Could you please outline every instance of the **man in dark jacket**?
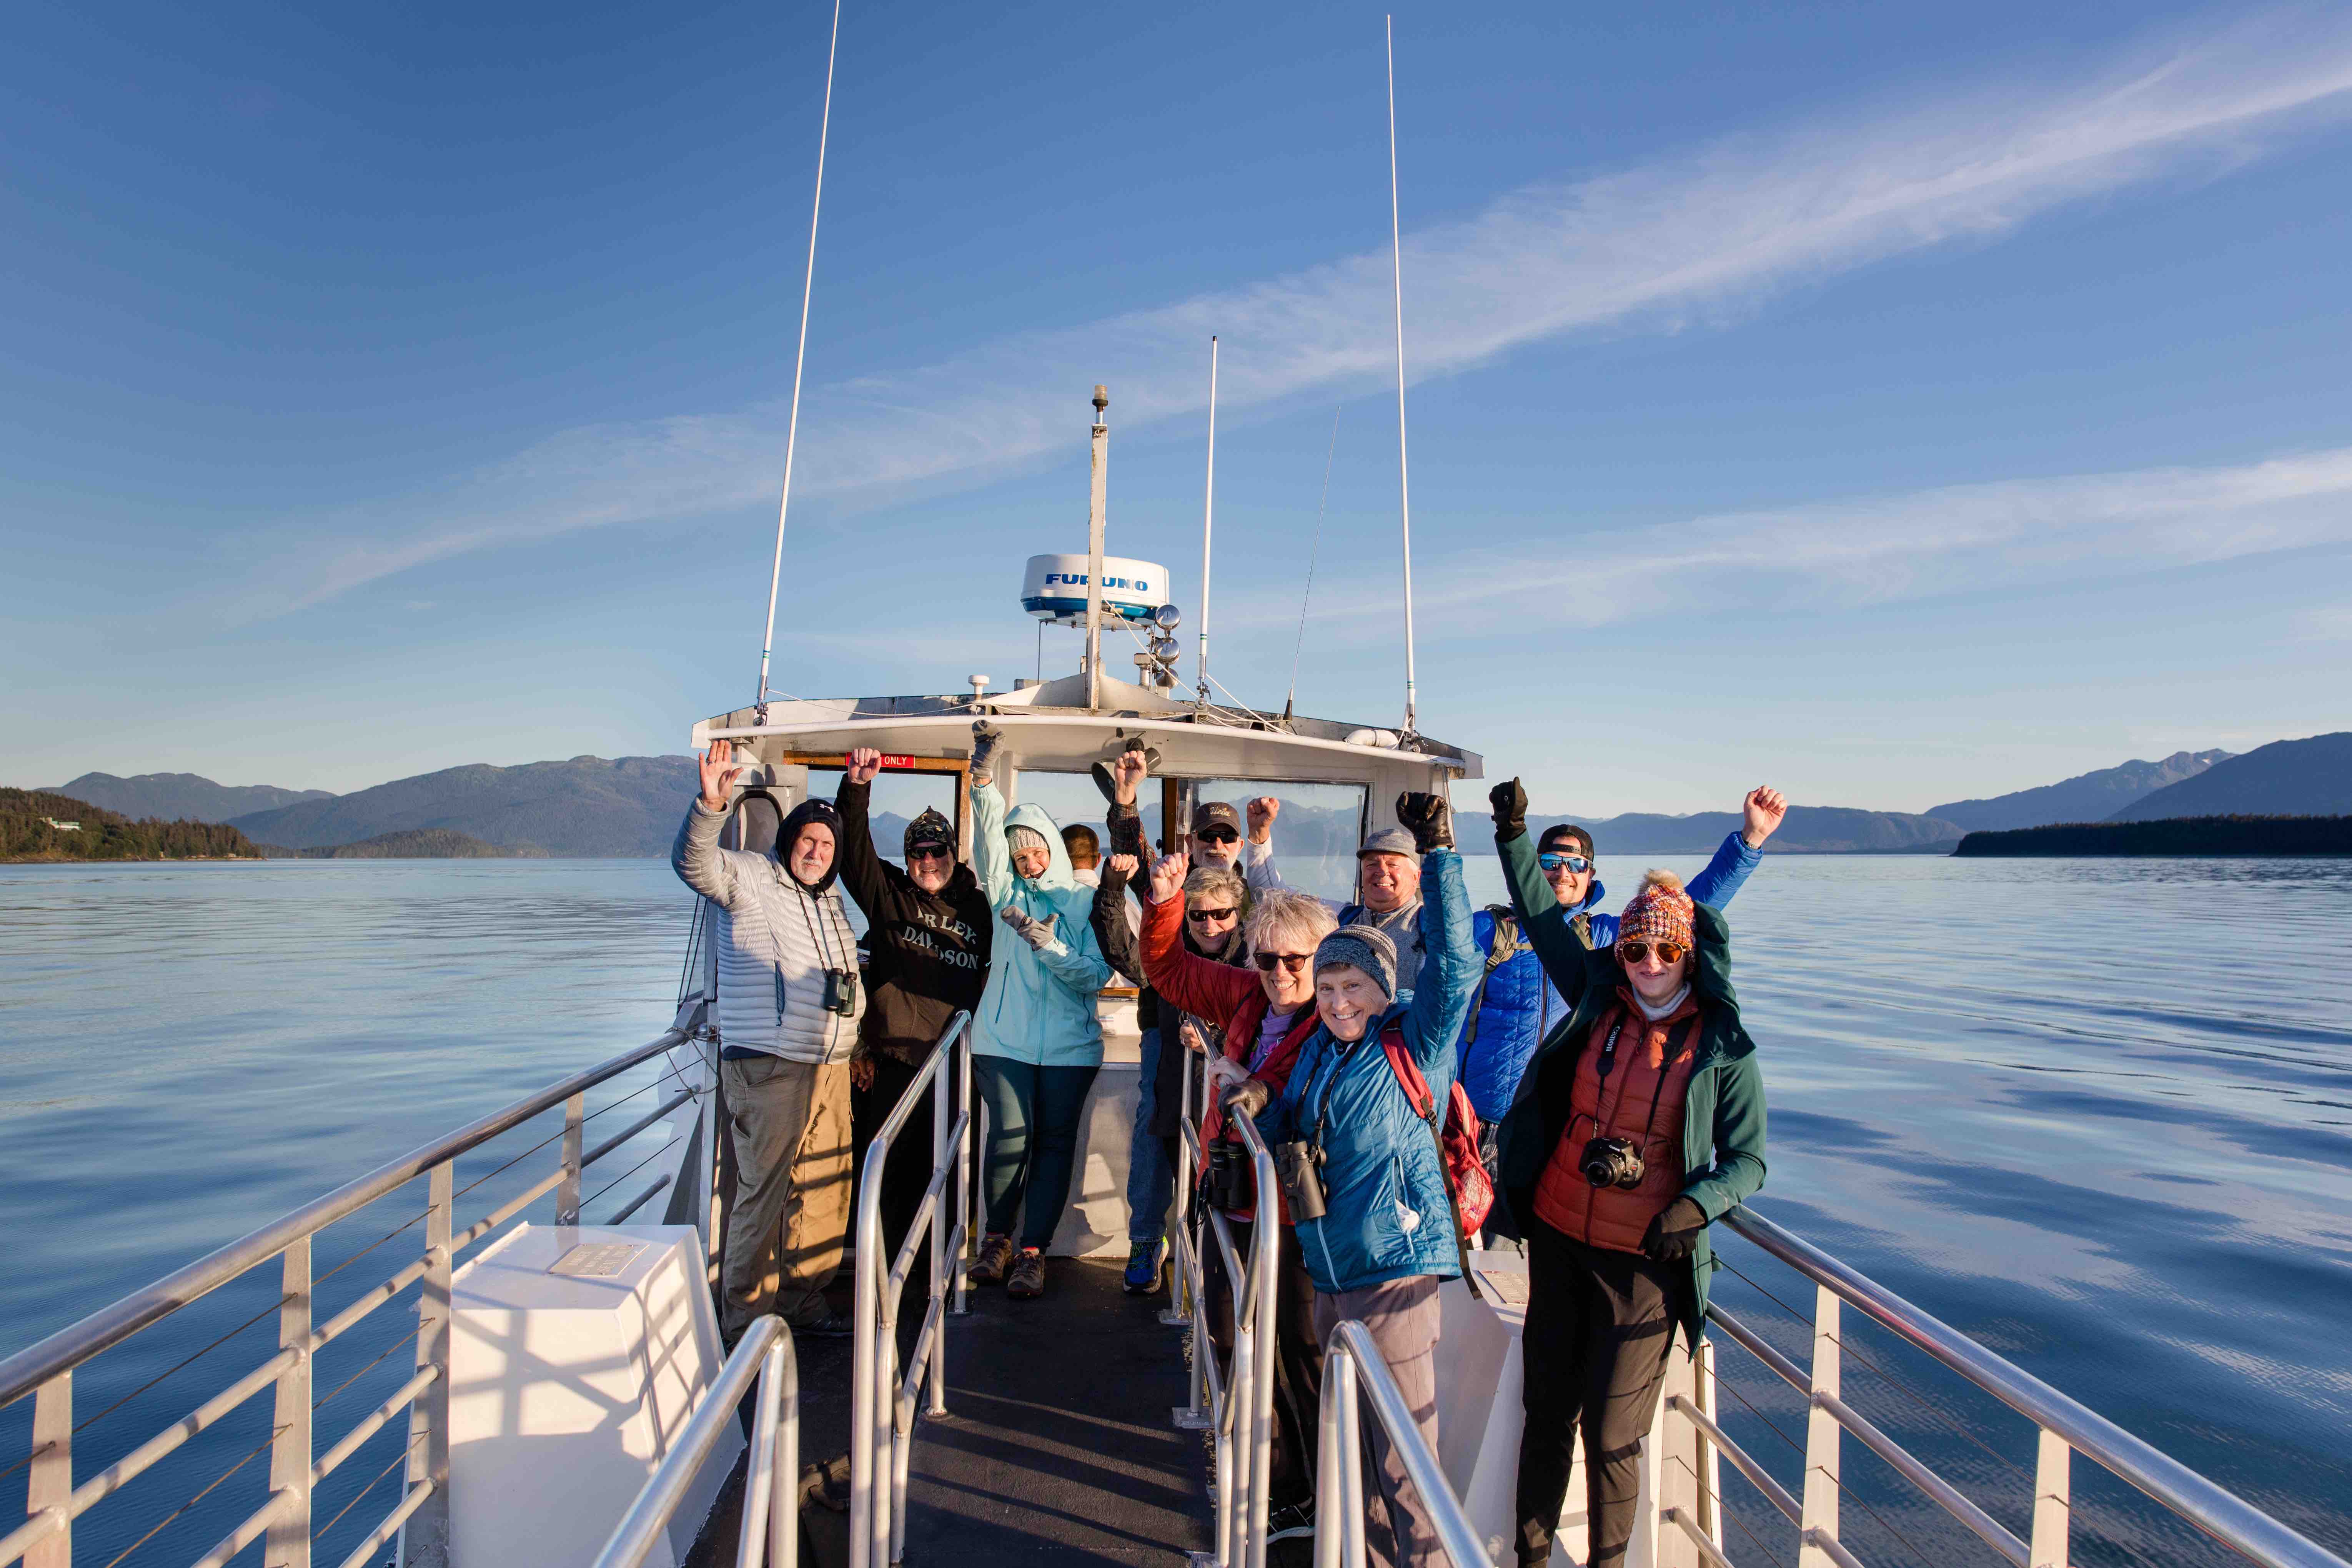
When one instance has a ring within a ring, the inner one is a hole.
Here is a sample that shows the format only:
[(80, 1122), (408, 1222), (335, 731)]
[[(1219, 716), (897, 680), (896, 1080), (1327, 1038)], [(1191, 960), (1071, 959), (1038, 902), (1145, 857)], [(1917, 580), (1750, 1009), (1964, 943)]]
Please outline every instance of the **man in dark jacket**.
[[(853, 1145), (860, 1172), (867, 1145), (906, 1091), (954, 1014), (977, 1007), (989, 971), (992, 912), (971, 868), (959, 861), (954, 825), (937, 810), (927, 809), (908, 826), (904, 841), (905, 869), (887, 863), (874, 848), (869, 822), (870, 787), (882, 764), (877, 750), (852, 750), (835, 803), (841, 820), (840, 881), (869, 922), (868, 1001), (857, 1047), (851, 1060)], [(895, 1254), (929, 1183), (933, 1156), (932, 1097), (927, 1094), (895, 1138), (883, 1176), (880, 1204), (886, 1243)]]

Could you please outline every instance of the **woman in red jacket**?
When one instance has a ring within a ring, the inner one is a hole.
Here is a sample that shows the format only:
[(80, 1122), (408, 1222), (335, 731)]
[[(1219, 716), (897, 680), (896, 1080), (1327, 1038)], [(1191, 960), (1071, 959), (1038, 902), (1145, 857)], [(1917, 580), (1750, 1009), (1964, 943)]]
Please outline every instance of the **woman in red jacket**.
[[(1317, 1024), (1313, 959), (1318, 942), (1337, 926), (1335, 917), (1318, 899), (1286, 889), (1259, 894), (1245, 924), (1251, 965), (1236, 969), (1189, 952), (1181, 942), (1187, 858), (1178, 853), (1153, 866), (1139, 944), (1149, 984), (1175, 1009), (1224, 1024), (1223, 1055), (1234, 1078), (1255, 1077), (1280, 1093), (1299, 1049)], [(1270, 1531), (1302, 1531), (1311, 1525), (1316, 1423), (1322, 1355), (1313, 1324), (1313, 1289), (1297, 1241), (1276, 1193), (1280, 1239), (1276, 1297), (1276, 1426), (1270, 1486)], [(1211, 1314), (1231, 1346), (1231, 1305), (1221, 1264), (1206, 1268)], [(1226, 1140), (1238, 1144), (1212, 1093), (1202, 1125), (1202, 1150)], [(1255, 1210), (1226, 1211), (1238, 1257), (1247, 1257)]]

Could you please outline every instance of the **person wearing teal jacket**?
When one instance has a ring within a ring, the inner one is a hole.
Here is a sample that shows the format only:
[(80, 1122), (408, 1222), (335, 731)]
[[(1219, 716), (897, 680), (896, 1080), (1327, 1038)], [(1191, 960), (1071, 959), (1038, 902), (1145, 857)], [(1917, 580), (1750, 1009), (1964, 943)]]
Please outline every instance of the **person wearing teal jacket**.
[[(968, 1279), (979, 1284), (1004, 1283), (1009, 1295), (1032, 1299), (1045, 1290), (1044, 1250), (1059, 1224), (1072, 1178), (1078, 1128), (1104, 1051), (1096, 996), (1112, 974), (1090, 927), (1094, 890), (1077, 883), (1057, 826), (1043, 808), (1024, 803), (1010, 809), (992, 779), (996, 731), (975, 724), (970, 777), (973, 820), (971, 864), (988, 902), (1003, 928), (992, 944), (989, 975), (971, 1028), (975, 1090), (988, 1107), (990, 1124), (985, 1152), (986, 1237)], [(1013, 1237), (1016, 1218), (1022, 1222), (1017, 1251)]]

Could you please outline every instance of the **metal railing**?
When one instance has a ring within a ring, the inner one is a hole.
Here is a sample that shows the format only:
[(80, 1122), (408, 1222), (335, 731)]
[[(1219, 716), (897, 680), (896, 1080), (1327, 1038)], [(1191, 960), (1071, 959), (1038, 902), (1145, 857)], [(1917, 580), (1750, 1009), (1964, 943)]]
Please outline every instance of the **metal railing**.
[[(1918, 1492), (2015, 1568), (2063, 1568), (2070, 1561), (2073, 1455), (2080, 1452), (2147, 1496), (2189, 1526), (2264, 1568), (2352, 1568), (2351, 1564), (1752, 1209), (1742, 1207), (1725, 1216), (1724, 1226), (1811, 1281), (1816, 1289), (1811, 1369), (1801, 1369), (1735, 1314), (1711, 1304), (1709, 1321), (1805, 1398), (1808, 1412), (1801, 1497), (1784, 1489), (1706, 1412), (1677, 1394), (1667, 1398), (1668, 1411), (1684, 1418), (1799, 1531), (1801, 1565), (1826, 1563), (1860, 1568), (1839, 1536), (1842, 1439), (1850, 1434)], [(1847, 1403), (1842, 1394), (1841, 1310), (1849, 1306), (2033, 1423), (2038, 1431), (2029, 1539), (2021, 1539)], [(1669, 1508), (1661, 1516), (1691, 1538), (1707, 1563), (1727, 1568), (1730, 1561), (1696, 1519)]]
[[(965, 1254), (976, 1194), (971, 1173), (971, 1075), (969, 1013), (956, 1014), (866, 1149), (858, 1185), (855, 1243), (855, 1293), (850, 1548), (852, 1568), (898, 1562), (903, 1553), (908, 1470), (918, 1394), (928, 1385), (927, 1415), (944, 1415), (944, 1358), (948, 1288), (952, 1278), (956, 1315), (966, 1311)], [(932, 1112), (933, 1165), (929, 1184), (896, 1255), (886, 1258), (880, 1213), (883, 1174), (892, 1145), (923, 1095), (935, 1089)], [(923, 1241), (929, 1240), (929, 1303), (903, 1379), (899, 1372), (898, 1322), (900, 1300)], [(950, 1174), (955, 1177), (952, 1210), (948, 1194)], [(951, 1066), (955, 1094), (948, 1095)]]
[[(404, 1531), (405, 1563), (432, 1568), (447, 1562), (451, 1281), (457, 1256), (552, 1192), (558, 1224), (578, 1224), (583, 1171), (679, 1107), (707, 1097), (711, 1075), (698, 1059), (689, 1082), (674, 1058), (649, 1089), (674, 1083), (680, 1090), (625, 1131), (583, 1152), (586, 1091), (693, 1041), (701, 1010), (690, 1004), (662, 1037), (564, 1079), (393, 1161), (0, 1362), (0, 1408), (32, 1394), (26, 1522), (0, 1540), (0, 1567), (72, 1568), (76, 1521), (268, 1389), (273, 1394), (267, 1498), (196, 1561), (199, 1568), (216, 1568), (263, 1538), (266, 1568), (310, 1568), (313, 1547), (312, 1491), (405, 1409), (410, 1418), (403, 1492), (342, 1564), (361, 1568)], [(76, 1369), (274, 1260), (280, 1265), (277, 1352), (88, 1479), (76, 1479), (77, 1433), (158, 1381), (77, 1424), (73, 1401)], [(316, 1453), (314, 1415), (313, 1370), (317, 1353), (413, 1286), (419, 1286), (414, 1375), (334, 1442), (322, 1458)], [(558, 1168), (465, 1229), (457, 1228), (455, 1160), (558, 1105), (565, 1110), (562, 1141)], [(311, 1244), (320, 1231), (421, 1177), (428, 1184), (425, 1212), (314, 1280)], [(425, 1247), (322, 1323), (314, 1321), (313, 1287), (421, 1220)], [(628, 1204), (629, 1213), (668, 1182), (667, 1176)]]
[(758, 1401), (747, 1470), (736, 1561), (737, 1568), (797, 1568), (799, 1536), (799, 1393), (797, 1359), (790, 1328), (772, 1314), (761, 1316), (749, 1328), (661, 1463), (596, 1558), (595, 1568), (643, 1568), (757, 1376)]
[[(1246, 1264), (1239, 1258), (1225, 1215), (1205, 1204), (1195, 1216), (1191, 1199), (1196, 1173), (1205, 1158), (1200, 1130), (1211, 1098), (1213, 1058), (1203, 1058), (1197, 1073), (1187, 1064), (1175, 1182), (1174, 1299), (1162, 1321), (1189, 1326), (1192, 1347), (1190, 1403), (1171, 1413), (1179, 1429), (1210, 1431), (1212, 1438), (1217, 1568), (1265, 1568), (1267, 1553), (1280, 1239), (1277, 1187), (1273, 1160), (1250, 1118), (1229, 1118), (1251, 1156), (1257, 1202)], [(1207, 1268), (1223, 1268), (1234, 1328), (1229, 1369), (1218, 1367), (1206, 1299)], [(1161, 1049), (1184, 1049), (1173, 1030), (1165, 1030)], [(1213, 1258), (1203, 1261), (1202, 1237), (1213, 1245)], [(1201, 1091), (1197, 1116), (1193, 1091), (1197, 1076)]]
[(1357, 1395), (1360, 1388), (1368, 1395), (1381, 1428), (1429, 1515), (1440, 1545), (1454, 1568), (1494, 1568), (1475, 1525), (1446, 1479), (1437, 1456), (1426, 1443), (1368, 1329), (1351, 1319), (1337, 1325), (1326, 1345), (1320, 1396), (1315, 1548), (1317, 1568), (1364, 1568), (1366, 1558), (1363, 1447)]

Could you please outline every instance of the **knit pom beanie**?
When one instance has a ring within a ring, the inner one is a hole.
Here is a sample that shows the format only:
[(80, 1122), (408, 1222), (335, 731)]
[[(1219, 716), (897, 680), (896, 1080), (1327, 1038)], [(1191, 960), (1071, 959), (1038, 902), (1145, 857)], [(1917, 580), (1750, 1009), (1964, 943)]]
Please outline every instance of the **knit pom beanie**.
[(1667, 870), (1653, 869), (1645, 873), (1641, 889), (1622, 910), (1616, 941), (1644, 940), (1676, 943), (1687, 952), (1694, 947), (1694, 903), (1678, 877)]

